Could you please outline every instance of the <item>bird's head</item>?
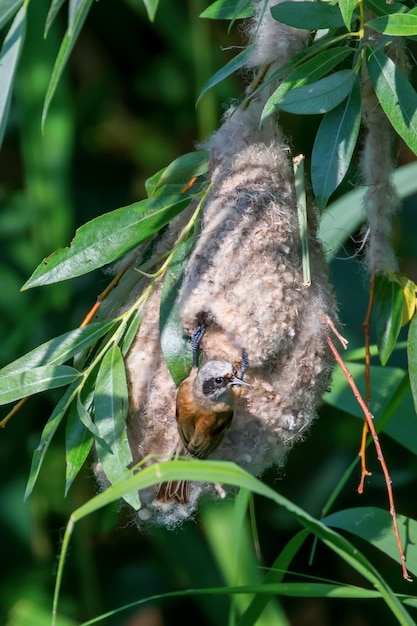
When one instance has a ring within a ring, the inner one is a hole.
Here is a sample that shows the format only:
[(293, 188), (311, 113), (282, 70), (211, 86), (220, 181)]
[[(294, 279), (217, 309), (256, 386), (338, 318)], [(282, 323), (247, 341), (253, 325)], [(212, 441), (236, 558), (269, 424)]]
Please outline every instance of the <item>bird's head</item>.
[(217, 360), (211, 360), (204, 365), (199, 371), (195, 380), (195, 389), (207, 399), (213, 402), (223, 402), (230, 404), (233, 398), (233, 387), (239, 387), (249, 384), (237, 377), (233, 366), (230, 362)]

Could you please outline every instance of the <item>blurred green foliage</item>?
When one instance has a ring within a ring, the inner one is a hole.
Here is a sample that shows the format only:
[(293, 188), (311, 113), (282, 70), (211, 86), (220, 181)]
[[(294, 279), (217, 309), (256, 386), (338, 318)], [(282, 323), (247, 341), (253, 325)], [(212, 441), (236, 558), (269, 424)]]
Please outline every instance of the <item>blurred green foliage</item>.
[[(208, 2), (165, 0), (151, 27), (141, 2), (134, 0), (116, 3), (104, 0), (92, 8), (51, 105), (43, 134), (40, 123), (44, 98), (55, 57), (65, 29), (65, 16), (59, 15), (45, 40), (43, 30), (49, 3), (45, 0), (30, 3), (26, 42), (19, 67), (9, 123), (0, 155), (0, 354), (2, 366), (50, 338), (77, 326), (108, 281), (101, 271), (70, 281), (21, 293), (20, 288), (42, 258), (60, 246), (68, 245), (76, 227), (101, 214), (144, 197), (144, 181), (216, 128), (226, 100), (241, 95), (242, 87), (234, 77), (205, 94), (196, 110), (194, 104), (201, 87), (212, 74), (232, 56), (225, 48), (242, 43), (236, 26), (229, 35), (226, 24), (197, 18)], [(139, 533), (125, 509), (108, 508), (78, 523), (66, 567), (60, 609), (62, 626), (74, 624), (102, 612), (149, 595), (182, 589), (230, 584), (234, 574), (226, 571), (214, 547), (224, 537), (234, 537), (234, 513), (230, 501), (206, 504), (201, 511), (202, 524), (191, 521), (175, 532), (157, 529)], [(39, 435), (60, 394), (52, 392), (31, 398), (0, 434), (0, 528), (2, 563), (0, 583), (0, 622), (13, 626), (35, 626), (48, 623), (59, 547), (68, 515), (96, 492), (91, 465), (78, 476), (67, 498), (63, 499), (65, 474), (62, 431), (49, 449), (35, 491), (24, 505), (23, 497), (33, 451), (38, 444)], [(358, 453), (362, 423), (326, 405), (306, 442), (295, 449), (282, 473), (270, 472), (264, 480), (312, 515), (319, 517), (328, 497)], [(111, 618), (107, 623), (120, 626), (174, 624), (211, 626), (227, 623), (231, 598), (202, 596), (167, 600)], [(292, 598), (282, 601), (292, 625), (339, 626), (386, 624), (391, 618), (383, 602)], [(346, 334), (354, 347), (362, 345), (361, 325), (366, 311), (366, 281), (359, 262), (336, 259), (331, 266)], [(298, 529), (293, 518), (270, 502), (255, 496), (255, 515), (258, 535), (255, 545), (267, 567)], [(381, 436), (395, 488), (399, 512), (417, 518), (416, 504), (412, 496), (417, 474), (416, 456), (388, 437)], [(290, 568), (308, 575), (362, 584), (362, 578), (326, 548), (308, 541)], [(353, 473), (338, 499), (338, 508), (371, 505), (386, 507), (385, 487), (377, 461), (370, 452), (369, 465), (373, 473), (363, 497), (356, 494), (359, 471)], [(396, 591), (409, 592), (409, 586), (401, 581), (399, 568), (364, 542), (361, 547)], [(397, 224), (399, 246), (416, 239), (416, 224), (410, 204)], [(309, 141), (309, 122), (283, 115), (284, 123), (296, 146)], [(416, 281), (416, 248), (407, 243), (402, 262)], [(249, 549), (247, 572), (257, 572), (249, 582), (258, 581), (264, 572)], [(405, 353), (397, 352), (390, 364), (406, 367)], [(245, 546), (251, 546), (249, 527), (244, 527)]]

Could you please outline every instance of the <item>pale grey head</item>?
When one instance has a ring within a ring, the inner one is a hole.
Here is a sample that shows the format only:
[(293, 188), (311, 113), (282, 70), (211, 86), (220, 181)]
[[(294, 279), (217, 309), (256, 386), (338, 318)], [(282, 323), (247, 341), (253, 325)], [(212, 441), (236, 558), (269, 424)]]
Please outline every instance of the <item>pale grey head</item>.
[(195, 387), (203, 396), (212, 401), (217, 402), (222, 402), (231, 403), (233, 396), (232, 388), (235, 386), (249, 385), (236, 376), (233, 365), (230, 362), (218, 360), (211, 360), (204, 365), (199, 371), (195, 380)]

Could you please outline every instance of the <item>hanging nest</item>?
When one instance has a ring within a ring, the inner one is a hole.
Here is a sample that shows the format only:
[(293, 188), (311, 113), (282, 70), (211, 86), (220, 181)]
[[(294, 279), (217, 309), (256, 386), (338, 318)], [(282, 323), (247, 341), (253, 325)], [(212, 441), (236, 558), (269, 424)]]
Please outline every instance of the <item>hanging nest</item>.
[[(322, 249), (316, 235), (317, 217), (314, 209), (308, 209), (308, 231), (311, 284), (305, 284), (302, 267), (302, 247), (290, 149), (271, 119), (259, 131), (259, 117), (264, 101), (260, 99), (247, 106), (229, 110), (222, 125), (204, 146), (210, 153), (210, 191), (203, 208), (200, 233), (189, 260), (178, 299), (171, 304), (178, 309), (184, 335), (191, 337), (201, 323), (207, 328), (200, 345), (203, 364), (213, 359), (239, 364), (245, 351), (249, 363), (244, 377), (248, 384), (236, 398), (233, 419), (220, 444), (209, 458), (233, 461), (258, 477), (270, 466), (282, 466), (291, 445), (303, 438), (313, 420), (331, 376), (332, 360), (326, 348), (324, 317), (335, 318), (335, 306)], [(143, 308), (141, 325), (125, 361), (130, 391), (130, 405), (127, 430), (134, 465), (151, 455), (168, 460), (182, 449), (176, 421), (176, 388), (162, 353), (160, 337), (160, 312), (162, 277)], [(172, 526), (187, 518), (195, 511), (198, 499), (205, 492), (216, 498), (224, 493), (219, 485), (192, 481), (188, 486), (188, 502), (164, 501), (153, 487), (140, 494), (142, 506), (137, 520)], [(173, 245), (195, 208), (191, 207), (173, 221), (159, 244), (160, 251)], [(290, 41), (288, 55), (303, 44), (299, 35), (296, 42)], [(265, 28), (261, 31), (263, 48), (267, 49)], [(96, 473), (106, 482), (98, 464)]]

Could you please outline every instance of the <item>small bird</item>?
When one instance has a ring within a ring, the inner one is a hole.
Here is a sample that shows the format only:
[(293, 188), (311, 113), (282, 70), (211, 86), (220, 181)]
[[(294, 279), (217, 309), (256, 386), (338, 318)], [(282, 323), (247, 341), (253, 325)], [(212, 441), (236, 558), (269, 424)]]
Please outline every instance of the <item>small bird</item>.
[(237, 377), (232, 364), (226, 361), (212, 360), (205, 364), (200, 370), (193, 368), (189, 376), (178, 388), (176, 404), (176, 417), (178, 430), (183, 443), (190, 454), (199, 458), (207, 458), (209, 454), (217, 448), (232, 421), (235, 399), (240, 393), (241, 386), (248, 384), (241, 379)]
[[(242, 378), (248, 363), (246, 353), (243, 351), (240, 377), (237, 376), (236, 368), (232, 363), (221, 360), (210, 360), (198, 370), (198, 345), (204, 333), (205, 327), (203, 326), (197, 329), (192, 338), (193, 359), (193, 367), (190, 374), (179, 386), (176, 399), (176, 416), (178, 432), (185, 449), (184, 452), (201, 459), (207, 458), (219, 445), (227, 429), (232, 423), (235, 400), (240, 394), (242, 386), (248, 385)], [(166, 502), (174, 500), (180, 503), (188, 503), (188, 484), (185, 480), (169, 483), (161, 484), (157, 491), (158, 499)]]

